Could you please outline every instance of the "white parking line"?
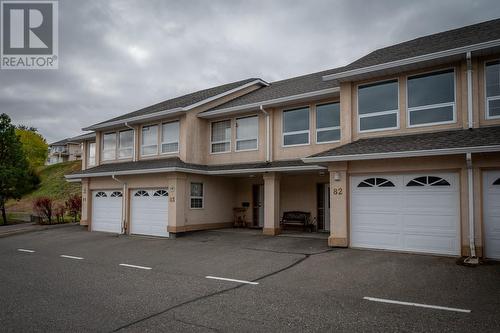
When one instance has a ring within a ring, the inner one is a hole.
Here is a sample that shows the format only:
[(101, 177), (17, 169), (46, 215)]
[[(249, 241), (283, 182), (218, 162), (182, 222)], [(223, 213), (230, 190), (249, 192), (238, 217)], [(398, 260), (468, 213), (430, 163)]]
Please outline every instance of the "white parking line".
[(465, 309), (455, 308), (440, 306), (423, 304), (410, 302), (406, 302), (393, 300), (385, 299), (370, 297), (363, 297), (363, 299), (371, 301), (378, 302), (394, 304), (402, 305), (419, 307), (435, 309), (440, 310), (452, 311), (456, 312), (469, 313), (471, 312), (471, 310)]
[(60, 255), (60, 257), (65, 258), (78, 260), (82, 260), (85, 258), (80, 257), (65, 255)]
[(21, 249), (17, 249), (17, 251), (21, 252), (32, 253), (36, 253), (34, 252), (36, 251), (27, 249), (23, 249), (19, 248)]
[(153, 268), (149, 267), (142, 266), (127, 264), (119, 264), (119, 266), (129, 267), (134, 268), (147, 270), (151, 270)]
[(242, 280), (233, 279), (220, 277), (208, 276), (206, 276), (207, 279), (211, 279), (227, 281), (240, 283), (247, 284), (256, 285), (260, 284), (258, 282), (254, 282)]

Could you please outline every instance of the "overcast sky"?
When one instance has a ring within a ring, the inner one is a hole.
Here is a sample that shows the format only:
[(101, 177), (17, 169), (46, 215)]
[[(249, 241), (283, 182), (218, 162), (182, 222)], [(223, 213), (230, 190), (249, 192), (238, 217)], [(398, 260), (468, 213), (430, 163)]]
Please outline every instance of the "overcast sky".
[(203, 1), (134, 0), (130, 1), (86, 0), (59, 0), (59, 70), (0, 70), (0, 112), (9, 114), (15, 123), (37, 127), (49, 142), (80, 134), (82, 127), (173, 97), (204, 88), (252, 77), (260, 77), (267, 81), (273, 81), (344, 65), (375, 49), (420, 36), (500, 17), (500, 0), (416, 0), (404, 1), (334, 0)]

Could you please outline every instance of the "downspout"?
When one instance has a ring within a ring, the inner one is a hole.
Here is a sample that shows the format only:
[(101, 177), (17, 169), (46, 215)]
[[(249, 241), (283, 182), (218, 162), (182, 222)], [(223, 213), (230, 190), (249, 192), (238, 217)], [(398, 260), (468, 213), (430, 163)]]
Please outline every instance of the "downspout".
[(271, 158), (270, 139), (270, 114), (264, 109), (263, 105), (260, 105), (260, 110), (265, 114), (266, 118), (266, 162), (271, 162)]
[(467, 52), (466, 54), (467, 64), (467, 102), (468, 124), (468, 128), (471, 129), (473, 128), (473, 115), (472, 94), (472, 69), (471, 52)]
[(468, 210), (469, 232), (469, 236), (470, 256), (464, 260), (465, 263), (472, 264), (478, 264), (478, 259), (476, 255), (475, 240), (475, 234), (474, 211), (474, 189), (473, 176), (472, 157), (471, 153), (466, 153), (467, 167), (468, 193)]
[(125, 215), (126, 217), (126, 207), (125, 202), (127, 187), (127, 183), (122, 181), (117, 178), (116, 178), (114, 174), (112, 174), (112, 179), (121, 184), (122, 184), (123, 187), (122, 192), (122, 216), (121, 221), (122, 219), (121, 226), (121, 233), (119, 234), (125, 234), (126, 230)]
[(129, 125), (127, 121), (126, 123), (125, 121), (124, 126), (133, 130), (133, 162), (137, 161), (136, 160), (136, 133), (135, 128)]

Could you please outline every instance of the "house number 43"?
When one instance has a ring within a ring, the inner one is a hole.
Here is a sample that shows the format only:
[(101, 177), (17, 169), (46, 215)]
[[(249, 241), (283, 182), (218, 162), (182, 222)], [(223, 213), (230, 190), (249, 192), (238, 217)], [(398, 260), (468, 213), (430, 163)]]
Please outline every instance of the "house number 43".
[(343, 190), (342, 187), (334, 187), (333, 190), (333, 195), (341, 195), (343, 194)]

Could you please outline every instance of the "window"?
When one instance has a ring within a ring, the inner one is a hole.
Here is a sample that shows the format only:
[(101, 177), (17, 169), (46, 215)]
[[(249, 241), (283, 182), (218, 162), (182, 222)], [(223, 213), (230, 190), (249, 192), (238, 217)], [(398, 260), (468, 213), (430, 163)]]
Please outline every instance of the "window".
[(114, 160), (116, 157), (116, 133), (108, 133), (103, 135), (103, 160)]
[(191, 183), (190, 196), (190, 207), (193, 208), (203, 208), (203, 183)]
[(107, 197), (107, 194), (105, 192), (99, 191), (101, 192), (97, 192), (95, 196), (96, 197), (98, 198), (103, 197)]
[(87, 156), (87, 167), (90, 167), (95, 165), (96, 161), (95, 162), (96, 148), (96, 143), (94, 142), (90, 142), (92, 143), (88, 143), (87, 148), (88, 149)]
[(486, 64), (486, 72), (485, 76), (486, 82), (486, 119), (491, 119), (500, 118), (500, 61), (494, 61)]
[(495, 180), (492, 185), (500, 185), (500, 178), (499, 178)]
[(177, 153), (179, 150), (179, 121), (174, 121), (176, 122), (171, 122), (162, 124), (162, 134), (161, 149), (161, 153)]
[(164, 197), (168, 196), (168, 192), (165, 190), (156, 190), (153, 195), (155, 197)]
[(394, 183), (384, 178), (368, 178), (359, 183), (357, 187), (363, 187), (367, 188), (372, 187), (395, 187)]
[(364, 132), (382, 130), (393, 129), (398, 128), (399, 98), (399, 88), (397, 79), (383, 82), (360, 86), (358, 88), (358, 127), (360, 132)]
[(140, 190), (138, 191), (133, 195), (136, 197), (148, 197), (149, 195), (150, 194), (146, 191), (144, 190)]
[(444, 179), (440, 177), (432, 176), (421, 176), (423, 177), (418, 177), (408, 182), (407, 186), (411, 187), (420, 186), (450, 186), (450, 183)]
[(110, 196), (111, 197), (122, 197), (122, 192), (118, 191), (114, 191)]
[(132, 157), (133, 153), (134, 130), (126, 130), (124, 131), (120, 131), (119, 134), (119, 139), (118, 158), (128, 158)]
[(309, 143), (309, 107), (298, 109), (283, 111), (283, 146), (305, 145)]
[(153, 155), (157, 154), (158, 142), (158, 125), (154, 125), (150, 126), (144, 126), (142, 129), (142, 137), (141, 154), (142, 156)]
[(253, 150), (257, 149), (258, 145), (258, 116), (253, 116), (249, 117), (240, 118), (236, 119), (236, 151)]
[(409, 77), (407, 81), (408, 101), (408, 123), (409, 127), (436, 124), (451, 123), (455, 121), (455, 79), (454, 69)]
[(340, 140), (340, 103), (332, 103), (330, 104), (316, 105), (316, 143), (322, 143), (338, 141)]
[(217, 153), (226, 152), (230, 151), (231, 141), (231, 120), (225, 120), (223, 121), (213, 122), (211, 125), (211, 153)]

